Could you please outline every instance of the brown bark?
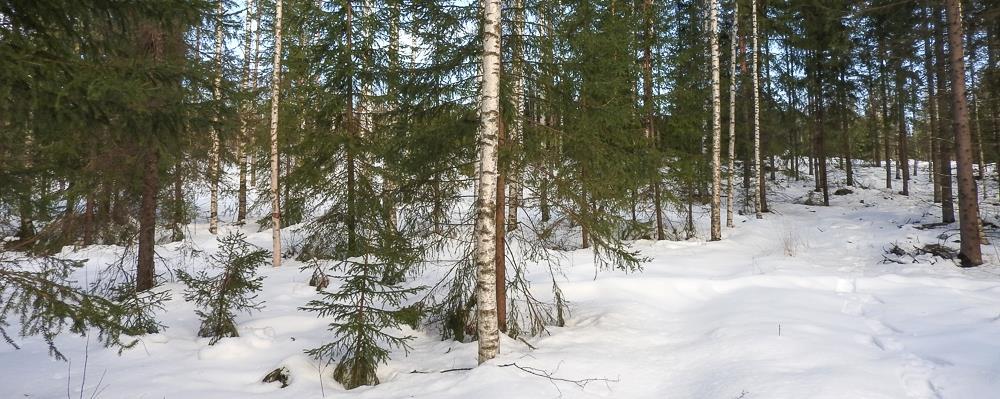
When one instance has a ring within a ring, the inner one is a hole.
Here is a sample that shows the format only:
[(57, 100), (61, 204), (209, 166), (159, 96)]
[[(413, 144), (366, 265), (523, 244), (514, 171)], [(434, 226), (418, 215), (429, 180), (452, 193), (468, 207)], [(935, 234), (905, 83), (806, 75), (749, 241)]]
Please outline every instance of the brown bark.
[(963, 266), (976, 266), (982, 263), (979, 211), (977, 189), (972, 170), (973, 151), (969, 126), (969, 117), (965, 86), (965, 67), (963, 57), (964, 50), (963, 45), (961, 12), (959, 0), (946, 0), (951, 71), (953, 127), (955, 139), (959, 198), (959, 216), (961, 247), (959, 256)]
[(154, 253), (156, 218), (157, 197), (159, 180), (158, 169), (159, 154), (157, 147), (152, 147), (147, 150), (144, 168), (140, 211), (139, 218), (138, 255), (136, 286), (136, 291), (144, 291), (153, 287), (155, 276)]
[(955, 221), (955, 217), (953, 197), (951, 157), (952, 153), (951, 140), (945, 127), (945, 118), (944, 114), (947, 109), (944, 98), (946, 94), (945, 81), (944, 34), (942, 12), (940, 7), (935, 7), (934, 13), (935, 25), (935, 50), (936, 66), (935, 71), (936, 77), (936, 90), (935, 105), (938, 118), (937, 131), (939, 146), (938, 170), (941, 184), (942, 210), (942, 222), (951, 223)]

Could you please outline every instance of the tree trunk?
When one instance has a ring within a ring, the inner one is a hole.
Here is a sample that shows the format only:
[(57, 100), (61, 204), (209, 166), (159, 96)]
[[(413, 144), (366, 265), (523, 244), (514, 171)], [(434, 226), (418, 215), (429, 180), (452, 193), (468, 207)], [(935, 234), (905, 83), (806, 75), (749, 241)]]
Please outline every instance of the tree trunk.
[[(513, 123), (509, 138), (509, 145), (513, 148), (518, 148), (522, 145), (525, 109), (525, 100), (524, 91), (525, 87), (524, 48), (524, 35), (525, 13), (523, 0), (514, 0), (514, 19), (512, 47), (513, 108)], [(521, 203), (523, 174), (520, 169), (518, 162), (512, 160), (510, 170), (510, 177), (507, 220), (510, 231), (518, 228), (518, 209)], [(501, 331), (506, 332), (506, 323), (500, 323)]]
[(712, 109), (712, 190), (711, 205), (711, 222), (710, 241), (716, 241), (721, 240), (721, 114), (720, 91), (720, 69), (717, 18), (718, 6), (717, 0), (710, 0), (709, 7), (709, 31), (711, 59)]
[(939, 143), (939, 172), (942, 194), (942, 222), (951, 223), (955, 221), (952, 180), (952, 164), (951, 160), (952, 152), (951, 142), (945, 124), (945, 95), (946, 91), (945, 84), (946, 80), (945, 73), (944, 33), (942, 12), (940, 7), (935, 7), (934, 11), (935, 27), (935, 50), (936, 66), (935, 70), (936, 88), (935, 106), (938, 117), (937, 131)]
[(927, 112), (929, 117), (928, 124), (928, 137), (931, 144), (931, 148), (930, 161), (931, 165), (929, 175), (932, 181), (933, 191), (933, 203), (942, 203), (942, 197), (941, 174), (939, 173), (940, 161), (940, 140), (938, 140), (938, 123), (937, 106), (935, 90), (935, 72), (933, 68), (933, 50), (930, 43), (930, 37), (934, 34), (930, 26), (930, 22), (932, 15), (930, 7), (926, 7), (924, 25), (925, 35), (923, 39), (924, 65), (924, 71), (926, 78)]
[(898, 150), (901, 167), (896, 169), (902, 173), (902, 195), (909, 196), (909, 181), (910, 177), (908, 164), (909, 158), (907, 144), (907, 135), (903, 89), (905, 82), (905, 78), (902, 74), (902, 65), (899, 65), (896, 73), (896, 90), (899, 138), (898, 139)]
[(210, 209), (209, 232), (216, 235), (218, 231), (218, 202), (220, 171), (220, 140), (219, 136), (221, 107), (221, 83), (223, 71), (223, 30), (224, 4), (223, 0), (218, 0), (215, 18), (215, 51), (216, 71), (212, 86), (214, 106), (212, 135), (208, 169), (210, 192)]
[(158, 185), (159, 181), (158, 170), (159, 155), (158, 150), (155, 146), (150, 146), (145, 157), (140, 211), (139, 216), (139, 225), (137, 264), (136, 291), (144, 291), (150, 289), (155, 285), (154, 249), (155, 241), (156, 216)]
[(959, 256), (963, 266), (976, 266), (982, 263), (979, 211), (977, 189), (972, 170), (973, 157), (965, 85), (965, 72), (962, 27), (962, 15), (959, 0), (945, 0), (947, 12), (952, 87), (952, 103), (953, 125), (956, 147), (956, 154), (959, 197), (959, 216), (961, 247)]
[(727, 180), (727, 218), (726, 225), (731, 228), (735, 227), (733, 214), (735, 197), (734, 193), (735, 155), (736, 136), (735, 129), (735, 109), (736, 79), (737, 42), (738, 32), (738, 3), (734, 2), (733, 18), (730, 39), (730, 50), (731, 54), (730, 65), (729, 114), (729, 134), (728, 157)]
[(279, 167), (278, 134), (280, 98), (280, 91), (282, 28), (282, 0), (276, 0), (275, 17), (273, 72), (271, 86), (271, 109), (270, 132), (270, 162), (271, 166), (270, 181), (270, 188), (272, 212), (272, 266), (277, 267), (281, 266), (282, 255), (281, 250), (281, 223), (279, 189)]
[(764, 184), (763, 179), (763, 172), (761, 167), (760, 144), (760, 136), (759, 117), (760, 113), (759, 96), (758, 55), (759, 51), (758, 44), (757, 11), (757, 0), (752, 0), (751, 18), (752, 22), (752, 68), (751, 72), (753, 84), (753, 134), (754, 138), (753, 147), (753, 169), (754, 181), (755, 215), (757, 219), (762, 219), (762, 196), (763, 190), (759, 188)]
[(500, 68), (501, 9), (499, 0), (483, 0), (484, 13), (483, 18), (484, 45), (482, 57), (482, 69), (483, 76), (480, 100), (479, 163), (479, 181), (477, 192), (474, 256), (477, 269), (477, 312), (478, 360), (480, 364), (496, 357), (499, 348), (498, 309), (496, 287), (497, 272), (496, 267), (497, 250), (496, 245), (497, 233), (494, 219), (497, 207), (498, 151), (498, 141), (500, 118), (499, 106)]
[[(497, 176), (496, 207), (495, 215), (496, 265), (495, 281), (496, 289), (497, 323), (498, 327), (501, 332), (507, 332), (506, 303), (506, 290), (505, 237), (506, 233), (505, 208), (505, 186), (506, 182), (505, 175), (500, 171)], [(498, 132), (498, 147), (505, 145), (505, 125), (501, 120)]]

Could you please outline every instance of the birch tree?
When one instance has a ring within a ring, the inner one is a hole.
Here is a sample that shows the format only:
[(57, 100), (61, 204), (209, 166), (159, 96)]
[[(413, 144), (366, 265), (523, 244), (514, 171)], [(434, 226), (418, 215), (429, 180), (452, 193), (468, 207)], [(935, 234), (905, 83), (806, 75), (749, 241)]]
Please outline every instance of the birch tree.
[(210, 205), (209, 232), (217, 235), (218, 227), (218, 199), (220, 172), (220, 160), (219, 117), (221, 106), (221, 88), (223, 69), (223, 34), (224, 0), (218, 0), (217, 5), (214, 31), (215, 35), (214, 52), (216, 64), (216, 72), (212, 86), (216, 112), (213, 115), (213, 124), (209, 162)]
[(478, 182), (474, 236), (474, 259), (477, 269), (477, 310), (478, 360), (480, 364), (495, 357), (499, 349), (499, 337), (495, 280), (496, 276), (496, 228), (494, 219), (496, 210), (496, 200), (499, 120), (500, 52), (501, 16), (499, 0), (484, 0), (482, 4), (484, 8), (483, 21), (482, 85), (480, 99), (479, 159)]
[(718, 35), (718, 0), (710, 0), (709, 20), (711, 63), (712, 109), (712, 188), (711, 211), (711, 241), (717, 241), (721, 239), (721, 205), (720, 201), (721, 193), (721, 118), (720, 91), (720, 71)]
[(730, 65), (729, 114), (729, 136), (727, 186), (727, 227), (734, 228), (734, 220), (733, 216), (734, 208), (734, 167), (736, 138), (735, 125), (735, 98), (737, 85), (736, 74), (737, 55), (738, 21), (739, 12), (737, 0), (733, 0), (733, 4), (734, 8), (730, 39), (731, 40), (730, 47), (731, 52)]
[(757, 0), (752, 0), (751, 18), (752, 24), (752, 63), (751, 67), (753, 98), (753, 161), (752, 159), (754, 181), (753, 188), (755, 201), (754, 204), (755, 215), (757, 219), (762, 219), (761, 194), (760, 185), (763, 184), (763, 172), (760, 163), (760, 138), (759, 117), (760, 111), (759, 100), (758, 51)]
[(281, 230), (279, 188), (278, 178), (279, 174), (278, 131), (280, 94), (281, 55), (282, 35), (282, 0), (276, 0), (275, 16), (274, 47), (271, 95), (270, 146), (270, 164), (271, 168), (270, 183), (270, 188), (272, 212), (272, 242), (273, 250), (272, 265), (278, 268), (281, 264)]
[[(251, 138), (249, 124), (253, 101), (245, 101), (240, 117), (240, 134), (237, 139), (236, 160), (239, 170), (239, 179), (237, 197), (237, 211), (236, 224), (241, 225), (245, 223), (247, 211), (247, 171), (248, 157), (246, 153), (247, 142)], [(254, 44), (257, 34), (256, 28), (258, 21), (257, 17), (258, 8), (255, 0), (248, 0), (245, 14), (242, 75), (241, 80), (241, 88), (246, 92), (255, 91), (257, 79), (256, 61), (258, 57)]]

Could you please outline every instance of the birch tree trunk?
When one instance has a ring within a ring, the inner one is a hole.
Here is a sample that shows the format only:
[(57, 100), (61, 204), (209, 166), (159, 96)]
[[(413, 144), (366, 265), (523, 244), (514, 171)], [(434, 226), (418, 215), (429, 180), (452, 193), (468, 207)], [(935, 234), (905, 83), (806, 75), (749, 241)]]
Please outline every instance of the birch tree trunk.
[(221, 84), (223, 69), (223, 30), (224, 4), (223, 0), (219, 0), (217, 4), (215, 26), (215, 46), (216, 72), (213, 82), (213, 99), (215, 103), (215, 111), (213, 115), (213, 124), (211, 148), (209, 158), (210, 202), (209, 232), (216, 235), (218, 231), (218, 200), (220, 169), (219, 115), (221, 108)]
[(501, 11), (499, 0), (483, 0), (484, 14), (483, 20), (484, 44), (482, 59), (482, 69), (483, 77), (480, 100), (479, 159), (479, 182), (477, 191), (476, 218), (474, 237), (474, 257), (477, 270), (477, 308), (478, 362), (481, 364), (495, 357), (499, 349), (499, 333), (497, 321), (496, 284), (496, 235), (495, 224), (498, 152), (499, 112)]
[(729, 135), (727, 179), (727, 227), (734, 228), (734, 220), (733, 216), (734, 210), (734, 168), (736, 137), (735, 126), (735, 98), (737, 85), (736, 72), (737, 43), (738, 31), (738, 1), (733, 0), (734, 10), (731, 32), (731, 45), (729, 103)]
[(718, 0), (710, 0), (709, 21), (711, 61), (712, 107), (712, 187), (711, 210), (711, 224), (710, 241), (716, 241), (721, 240), (721, 130), (720, 76), (718, 33)]
[(952, 91), (953, 128), (954, 132), (959, 195), (959, 217), (961, 244), (959, 257), (962, 261), (962, 266), (976, 266), (982, 263), (979, 211), (977, 189), (972, 170), (973, 153), (969, 123), (969, 115), (966, 97), (964, 56), (961, 7), (959, 0), (945, 0), (947, 16), (951, 71)]
[(271, 87), (270, 154), (271, 173), (270, 178), (270, 188), (272, 212), (272, 266), (277, 267), (281, 266), (281, 231), (279, 185), (279, 173), (278, 132), (280, 95), (281, 52), (282, 38), (282, 0), (276, 0), (275, 17), (273, 72)]
[(753, 168), (754, 183), (752, 187), (755, 199), (754, 204), (755, 215), (758, 220), (763, 218), (761, 206), (761, 191), (759, 187), (763, 182), (763, 173), (760, 163), (760, 136), (759, 119), (760, 109), (759, 104), (758, 49), (757, 4), (757, 0), (752, 0), (751, 18), (752, 22), (752, 63), (751, 70), (753, 85), (753, 162), (752, 160)]

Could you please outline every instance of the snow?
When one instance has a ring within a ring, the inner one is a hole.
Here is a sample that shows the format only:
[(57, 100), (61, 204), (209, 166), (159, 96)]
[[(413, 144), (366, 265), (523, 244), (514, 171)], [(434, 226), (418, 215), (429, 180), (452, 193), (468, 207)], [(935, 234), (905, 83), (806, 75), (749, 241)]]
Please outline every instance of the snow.
[[(633, 246), (652, 259), (641, 273), (595, 272), (592, 254), (586, 250), (567, 252), (559, 280), (572, 309), (565, 327), (550, 327), (549, 333), (519, 341), (502, 336), (500, 356), (476, 368), (476, 344), (440, 340), (433, 331), (404, 330), (415, 337), (408, 357), (396, 350), (390, 363), (379, 368), (380, 385), (347, 391), (331, 379), (332, 370), (302, 353), (329, 340), (328, 321), (296, 309), (317, 295), (299, 261), (261, 271), (265, 278), (263, 311), (240, 316), (241, 335), (208, 347), (206, 338), (197, 338), (198, 320), (192, 304), (183, 302), (179, 283), (165, 284), (174, 294), (160, 320), (170, 328), (142, 338), (138, 346), (121, 354), (78, 337), (61, 337), (56, 341), (71, 362), (53, 361), (40, 340), (24, 339), (22, 351), (0, 345), (0, 398), (189, 398), (521, 398), (991, 398), (1000, 392), (1000, 253), (995, 245), (984, 246), (985, 266), (962, 270), (950, 262), (921, 254), (919, 263), (882, 263), (886, 251), (894, 244), (908, 250), (933, 242), (958, 247), (956, 225), (923, 230), (915, 226), (938, 221), (940, 209), (931, 203), (925, 168), (912, 184), (909, 199), (884, 188), (884, 169), (859, 167), (856, 193), (831, 197), (831, 207), (802, 205), (813, 181), (785, 182), (770, 196), (773, 213), (760, 220), (738, 216), (736, 229), (723, 229), (724, 241), (706, 242), (707, 212), (696, 214), (700, 238), (687, 241), (636, 241)], [(175, 268), (197, 269), (206, 265), (207, 255), (176, 243), (158, 247), (159, 254)], [(90, 262), (80, 281), (120, 254), (121, 248), (97, 246), (63, 253)], [(264, 375), (281, 365), (292, 371), (290, 387), (260, 383)], [(217, 248), (203, 225), (192, 225), (194, 248), (210, 252)], [(539, 296), (551, 296), (548, 270), (540, 268), (530, 275)], [(259, 233), (250, 225), (244, 229), (256, 245), (269, 246), (269, 231)], [(569, 380), (595, 380), (578, 384), (535, 376), (510, 364)], [(984, 201), (984, 220), (997, 222), (997, 203)], [(830, 181), (841, 181), (841, 171), (832, 171)]]

